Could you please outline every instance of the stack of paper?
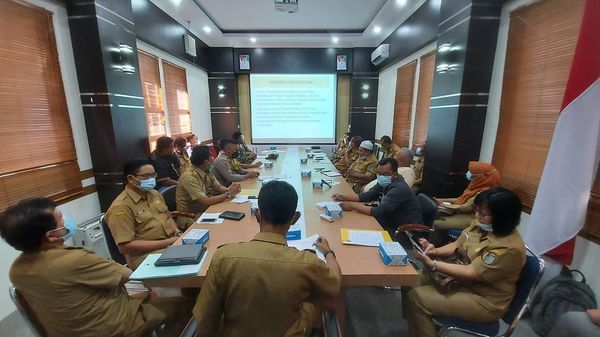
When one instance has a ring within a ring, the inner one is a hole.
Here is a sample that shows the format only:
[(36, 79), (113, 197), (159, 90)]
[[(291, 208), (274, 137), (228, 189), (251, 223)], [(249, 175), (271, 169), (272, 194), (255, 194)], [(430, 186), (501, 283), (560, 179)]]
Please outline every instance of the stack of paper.
[(295, 248), (301, 251), (306, 250), (316, 251), (315, 252), (318, 258), (324, 261), (325, 261), (325, 258), (321, 252), (316, 249), (315, 244), (319, 237), (319, 236), (320, 235), (316, 234), (315, 235), (298, 240), (292, 240), (288, 241), (288, 246)]
[(343, 244), (347, 244), (356, 245), (378, 247), (380, 243), (387, 242), (393, 242), (388, 232), (383, 230), (358, 230), (343, 228), (341, 228), (341, 240)]

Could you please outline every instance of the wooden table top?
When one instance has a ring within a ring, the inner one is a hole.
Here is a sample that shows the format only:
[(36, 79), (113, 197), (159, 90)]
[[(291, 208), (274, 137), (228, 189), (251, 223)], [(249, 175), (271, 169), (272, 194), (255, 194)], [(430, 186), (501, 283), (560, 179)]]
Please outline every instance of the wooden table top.
[[(354, 192), (342, 177), (330, 178), (321, 173), (314, 171), (316, 167), (336, 170), (329, 160), (320, 163), (309, 158), (307, 164), (300, 164), (300, 157), (306, 157), (305, 147), (295, 146), (288, 146), (286, 153), (279, 153), (279, 158), (273, 161), (273, 168), (264, 168), (258, 169), (261, 175), (279, 176), (283, 174), (289, 176), (300, 175), (301, 169), (311, 169), (313, 178), (301, 178), (306, 235), (319, 234), (327, 239), (335, 253), (342, 272), (342, 286), (391, 286), (416, 285), (419, 275), (411, 265), (403, 266), (386, 266), (381, 260), (377, 247), (369, 247), (341, 244), (340, 228), (380, 230), (382, 229), (373, 217), (355, 212), (344, 212), (342, 218), (330, 223), (318, 217), (322, 211), (316, 207), (316, 203), (323, 201), (332, 201), (331, 196), (336, 193), (349, 194)], [(144, 282), (148, 286), (181, 287), (200, 287), (205, 277), (213, 255), (217, 247), (229, 243), (249, 241), (259, 232), (259, 226), (254, 216), (250, 216), (250, 203), (238, 204), (228, 201), (210, 207), (206, 212), (215, 213), (229, 210), (243, 212), (247, 215), (240, 221), (226, 220), (222, 223), (206, 225), (194, 224), (188, 229), (201, 228), (209, 230), (210, 239), (206, 245), (207, 255), (204, 263), (198, 275), (183, 277), (149, 280)], [(326, 186), (321, 190), (312, 188), (312, 179), (339, 180), (339, 185), (330, 188)], [(260, 181), (255, 178), (241, 182), (242, 189), (260, 189)]]

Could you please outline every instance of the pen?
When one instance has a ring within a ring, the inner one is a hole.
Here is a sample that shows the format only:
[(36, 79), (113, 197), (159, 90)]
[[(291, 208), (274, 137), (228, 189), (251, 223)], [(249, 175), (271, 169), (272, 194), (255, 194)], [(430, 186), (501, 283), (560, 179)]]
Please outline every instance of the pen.
[(330, 188), (332, 188), (332, 185), (327, 182), (323, 179), (321, 179), (322, 182)]

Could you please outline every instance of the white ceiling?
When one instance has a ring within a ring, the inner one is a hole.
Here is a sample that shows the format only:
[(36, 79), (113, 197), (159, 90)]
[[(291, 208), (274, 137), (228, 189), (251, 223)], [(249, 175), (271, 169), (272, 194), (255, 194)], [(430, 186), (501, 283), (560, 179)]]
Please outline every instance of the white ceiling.
[[(299, 0), (298, 12), (292, 14), (275, 11), (273, 0), (150, 0), (157, 6), (184, 26), (188, 27), (190, 31), (212, 47), (232, 47), (241, 48), (264, 47), (376, 47), (417, 9), (427, 0)], [(382, 30), (377, 34), (374, 30), (376, 25)], [(333, 36), (339, 39), (337, 43), (332, 42)], [(255, 38), (256, 42), (250, 41), (251, 36)], [(205, 31), (206, 27), (210, 28), (210, 32)]]

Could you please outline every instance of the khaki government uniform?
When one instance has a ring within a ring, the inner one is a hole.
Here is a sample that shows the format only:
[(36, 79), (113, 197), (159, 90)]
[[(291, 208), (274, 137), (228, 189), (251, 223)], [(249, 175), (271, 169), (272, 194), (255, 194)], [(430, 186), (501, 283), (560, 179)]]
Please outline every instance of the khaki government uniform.
[(341, 143), (339, 142), (333, 154), (331, 159), (332, 163), (335, 163), (341, 159), (342, 159), (345, 151), (348, 148), (349, 144), (347, 143)]
[(415, 172), (416, 178), (416, 180), (422, 179), (423, 170), (424, 162), (424, 156), (420, 156), (415, 162), (413, 165), (413, 168)]
[(408, 307), (409, 337), (432, 337), (437, 336), (437, 329), (430, 316), (447, 316), (475, 322), (492, 322), (498, 320), (506, 311), (516, 291), (516, 284), (525, 261), (525, 245), (516, 229), (509, 235), (502, 237), (481, 231), (475, 220), (469, 227), (464, 230), (456, 242), (457, 246), (464, 248), (471, 261), (471, 265), (482, 280), (472, 282), (470, 285), (443, 295), (430, 283), (429, 278), (424, 276), (420, 286), (416, 287), (409, 292)]
[(392, 158), (400, 151), (400, 147), (393, 143), (391, 145), (386, 148), (388, 149), (383, 148), (383, 146), (381, 147), (381, 151), (383, 155), (382, 158)]
[(109, 336), (142, 336), (163, 323), (169, 314), (163, 307), (159, 308), (145, 302), (143, 298), (130, 298), (121, 283), (123, 278), (127, 278), (132, 271), (119, 264), (97, 256), (94, 252), (78, 247), (66, 247), (61, 244), (35, 251), (22, 253), (14, 262), (10, 270), (10, 280), (25, 299), (49, 337), (60, 337), (71, 336), (86, 337)]
[[(410, 167), (399, 167), (398, 169), (398, 173), (404, 180), (407, 185), (408, 185), (411, 189), (413, 185), (415, 180), (415, 175), (414, 170)], [(377, 184), (377, 179), (374, 179), (368, 184), (363, 187), (361, 192), (365, 192), (368, 191), (372, 188)]]
[[(475, 215), (473, 210), (473, 206), (475, 197), (473, 197), (469, 199), (468, 198), (467, 202), (461, 205), (455, 205), (445, 206), (450, 210), (454, 212), (454, 214), (446, 214), (438, 212), (438, 217), (434, 221), (433, 226), (434, 230), (464, 229), (470, 225), (475, 219)], [(439, 199), (442, 201), (452, 202), (456, 199)]]
[(358, 179), (354, 177), (347, 176), (346, 180), (352, 187), (355, 193), (360, 193), (363, 187), (376, 177), (378, 161), (375, 155), (372, 154), (366, 157), (361, 157), (356, 160), (349, 168), (347, 172), (357, 172), (369, 175), (368, 179)]
[[(136, 240), (161, 240), (169, 238), (177, 234), (171, 223), (173, 221), (163, 198), (158, 191), (154, 190), (149, 191), (143, 196), (137, 193), (127, 186), (123, 192), (114, 200), (106, 214), (107, 223), (116, 244), (126, 243)], [(125, 258), (128, 265), (134, 271), (149, 253), (134, 255), (125, 254)]]
[(346, 159), (345, 154), (341, 156), (341, 159), (337, 162), (334, 165), (338, 172), (342, 174), (343, 175), (345, 175), (348, 169), (359, 157), (359, 149), (357, 148), (355, 149), (351, 147), (349, 147), (345, 150), (350, 153), (348, 153), (349, 160)]
[[(194, 213), (197, 219), (201, 214), (205, 212), (207, 208), (198, 202), (199, 198), (204, 198), (214, 193), (215, 190), (222, 186), (217, 180), (212, 172), (206, 172), (196, 166), (192, 165), (181, 177), (178, 182), (176, 193), (177, 210), (183, 212)], [(196, 220), (194, 219), (181, 216), (177, 218), (177, 225), (182, 229), (186, 229)]]
[(245, 336), (278, 337), (309, 336), (312, 329), (313, 319), (317, 311), (315, 301), (336, 296), (340, 289), (340, 280), (337, 274), (311, 252), (299, 251), (286, 245), (286, 241), (283, 236), (273, 233), (258, 233), (251, 242), (224, 245), (217, 250), (213, 258), (194, 309), (193, 314), (201, 327), (220, 337)]
[(178, 158), (179, 158), (180, 164), (179, 174), (181, 175), (191, 166), (191, 162), (190, 158), (184, 155), (175, 152)]

